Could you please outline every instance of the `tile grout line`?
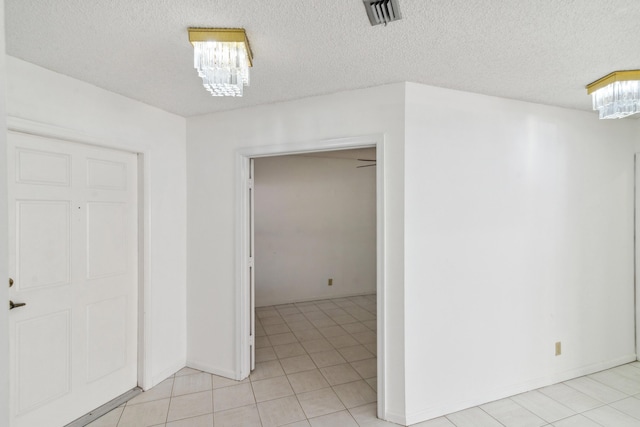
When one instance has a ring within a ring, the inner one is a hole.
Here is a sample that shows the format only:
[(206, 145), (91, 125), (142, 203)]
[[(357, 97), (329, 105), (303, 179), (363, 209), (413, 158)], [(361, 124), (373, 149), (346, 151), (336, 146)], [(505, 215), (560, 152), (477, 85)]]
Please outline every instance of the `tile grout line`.
[(165, 426), (168, 422), (168, 417), (170, 412), (172, 399), (173, 399), (173, 393), (175, 386), (176, 378), (176, 374), (173, 375), (173, 380), (169, 397), (169, 405), (167, 409), (167, 414), (165, 418)]
[[(483, 408), (481, 406), (477, 406), (477, 408), (484, 412), (486, 414), (492, 419), (493, 419), (497, 422), (502, 426), (504, 427), (506, 425), (499, 420), (495, 417), (489, 413)], [(545, 420), (542, 421), (544, 421), (547, 423), (549, 423)], [(541, 419), (543, 418), (539, 417), (537, 418), (541, 418)], [(516, 404), (518, 403), (516, 402), (515, 402)], [(524, 409), (526, 409), (525, 407)]]
[[(620, 366), (617, 366), (612, 368), (592, 373), (585, 376), (583, 376), (599, 383), (626, 395), (629, 396), (633, 396), (638, 393), (631, 394), (616, 387), (612, 385), (606, 383), (598, 379), (593, 377), (593, 375), (603, 372), (611, 372), (621, 377), (626, 380), (633, 381), (635, 381), (613, 371), (613, 369), (614, 369)], [(619, 365), (622, 366), (626, 366), (624, 365)]]
[[(262, 416), (259, 410), (257, 398), (255, 394), (255, 391), (253, 387), (253, 382), (251, 379), (251, 371), (248, 377), (250, 386), (252, 391), (254, 402), (256, 409), (257, 414), (258, 412), (258, 418), (260, 421), (260, 425), (263, 426), (262, 417)], [(215, 404), (214, 406), (214, 414), (215, 412)], [(215, 419), (214, 421), (214, 426), (215, 424)]]
[[(599, 423), (589, 417), (585, 416), (584, 413), (588, 412), (593, 409), (601, 408), (603, 406), (598, 406), (597, 408), (593, 408), (586, 411), (580, 412), (577, 413), (566, 417), (561, 418), (553, 422), (554, 423), (559, 422), (578, 415), (582, 416), (593, 422), (598, 425), (604, 427)], [(550, 423), (549, 423), (549, 425), (554, 425)], [(607, 405), (602, 405), (605, 406), (609, 406)]]
[(117, 427), (119, 424), (121, 420), (125, 410), (127, 406), (127, 403), (125, 403), (123, 408), (122, 411), (118, 417), (118, 418), (116, 422), (115, 427)]
[[(611, 402), (612, 404), (620, 400), (614, 400), (610, 402), (605, 402), (598, 398), (594, 396), (588, 395), (585, 393), (576, 388), (569, 384), (567, 384), (567, 382), (572, 380), (567, 380), (567, 381), (555, 384), (564, 384), (572, 389), (588, 396), (595, 400), (602, 403), (601, 407), (602, 406), (609, 406)], [(586, 378), (612, 389), (620, 393), (626, 394), (626, 393), (611, 387), (606, 384), (602, 383), (591, 378), (587, 375), (579, 377), (573, 379), (584, 378)]]

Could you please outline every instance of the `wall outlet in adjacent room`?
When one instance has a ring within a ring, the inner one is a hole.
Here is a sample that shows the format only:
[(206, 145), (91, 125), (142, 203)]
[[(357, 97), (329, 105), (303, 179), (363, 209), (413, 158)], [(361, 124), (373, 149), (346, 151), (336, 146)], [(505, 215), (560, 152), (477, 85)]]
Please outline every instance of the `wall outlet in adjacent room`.
[(328, 280), (328, 286), (332, 286), (333, 284), (333, 280), (334, 279), (330, 278)]
[(562, 350), (561, 347), (561, 342), (556, 342), (555, 345), (555, 355), (557, 356), (561, 355)]

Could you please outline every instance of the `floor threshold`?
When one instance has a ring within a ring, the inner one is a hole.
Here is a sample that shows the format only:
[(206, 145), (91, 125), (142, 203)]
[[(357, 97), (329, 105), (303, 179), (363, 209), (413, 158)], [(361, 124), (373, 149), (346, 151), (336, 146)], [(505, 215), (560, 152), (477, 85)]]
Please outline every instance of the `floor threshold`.
[(87, 425), (133, 398), (142, 393), (142, 390), (139, 386), (132, 389), (90, 412), (66, 425), (65, 427), (83, 427)]

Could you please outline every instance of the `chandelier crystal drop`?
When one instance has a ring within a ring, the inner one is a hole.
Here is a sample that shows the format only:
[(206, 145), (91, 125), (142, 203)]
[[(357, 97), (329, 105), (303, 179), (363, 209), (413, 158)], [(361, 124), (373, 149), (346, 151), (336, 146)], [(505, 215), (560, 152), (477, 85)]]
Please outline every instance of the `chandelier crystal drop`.
[(612, 119), (623, 118), (640, 112), (640, 71), (631, 70), (633, 71), (618, 71), (610, 74), (587, 86), (588, 93), (592, 95), (593, 109), (599, 111), (599, 119)]
[(252, 64), (252, 55), (243, 29), (189, 29), (190, 40), (194, 48), (194, 66), (202, 79), (204, 88), (214, 96), (242, 96), (244, 86), (249, 86), (249, 68)]
[(214, 96), (243, 96), (243, 85), (249, 85), (249, 72), (247, 58), (247, 54), (243, 44), (236, 42), (194, 42), (194, 66), (202, 79), (204, 87)]
[(593, 105), (593, 109), (599, 111), (599, 115), (600, 119), (607, 119), (622, 118), (640, 112), (640, 81), (623, 81), (613, 83), (592, 93)]

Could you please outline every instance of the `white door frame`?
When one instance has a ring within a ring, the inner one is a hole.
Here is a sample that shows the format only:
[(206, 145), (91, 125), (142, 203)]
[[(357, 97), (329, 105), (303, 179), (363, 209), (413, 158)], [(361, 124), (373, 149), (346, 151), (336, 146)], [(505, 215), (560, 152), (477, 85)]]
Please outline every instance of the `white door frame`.
[(138, 155), (138, 317), (138, 386), (145, 390), (152, 387), (151, 362), (151, 311), (150, 300), (151, 286), (149, 278), (150, 256), (150, 194), (149, 190), (150, 182), (149, 172), (150, 168), (151, 150), (136, 143), (117, 141), (108, 141), (96, 138), (74, 130), (62, 128), (37, 122), (9, 116), (7, 120), (7, 130), (37, 136), (134, 153)]
[(640, 360), (640, 314), (638, 311), (640, 308), (640, 288), (638, 274), (640, 274), (640, 153), (635, 153), (634, 158), (634, 309), (635, 331), (635, 342), (636, 360)]
[(385, 265), (384, 194), (384, 134), (377, 134), (355, 137), (288, 144), (260, 146), (240, 149), (236, 151), (236, 267), (236, 379), (241, 380), (249, 376), (250, 358), (249, 342), (250, 330), (250, 295), (249, 260), (250, 230), (249, 223), (251, 219), (249, 199), (250, 158), (278, 156), (293, 154), (375, 147), (377, 152), (376, 160), (377, 164), (376, 170), (377, 256), (377, 375), (378, 417), (386, 419), (386, 403), (385, 399), (386, 385), (385, 354), (385, 292), (384, 269)]

